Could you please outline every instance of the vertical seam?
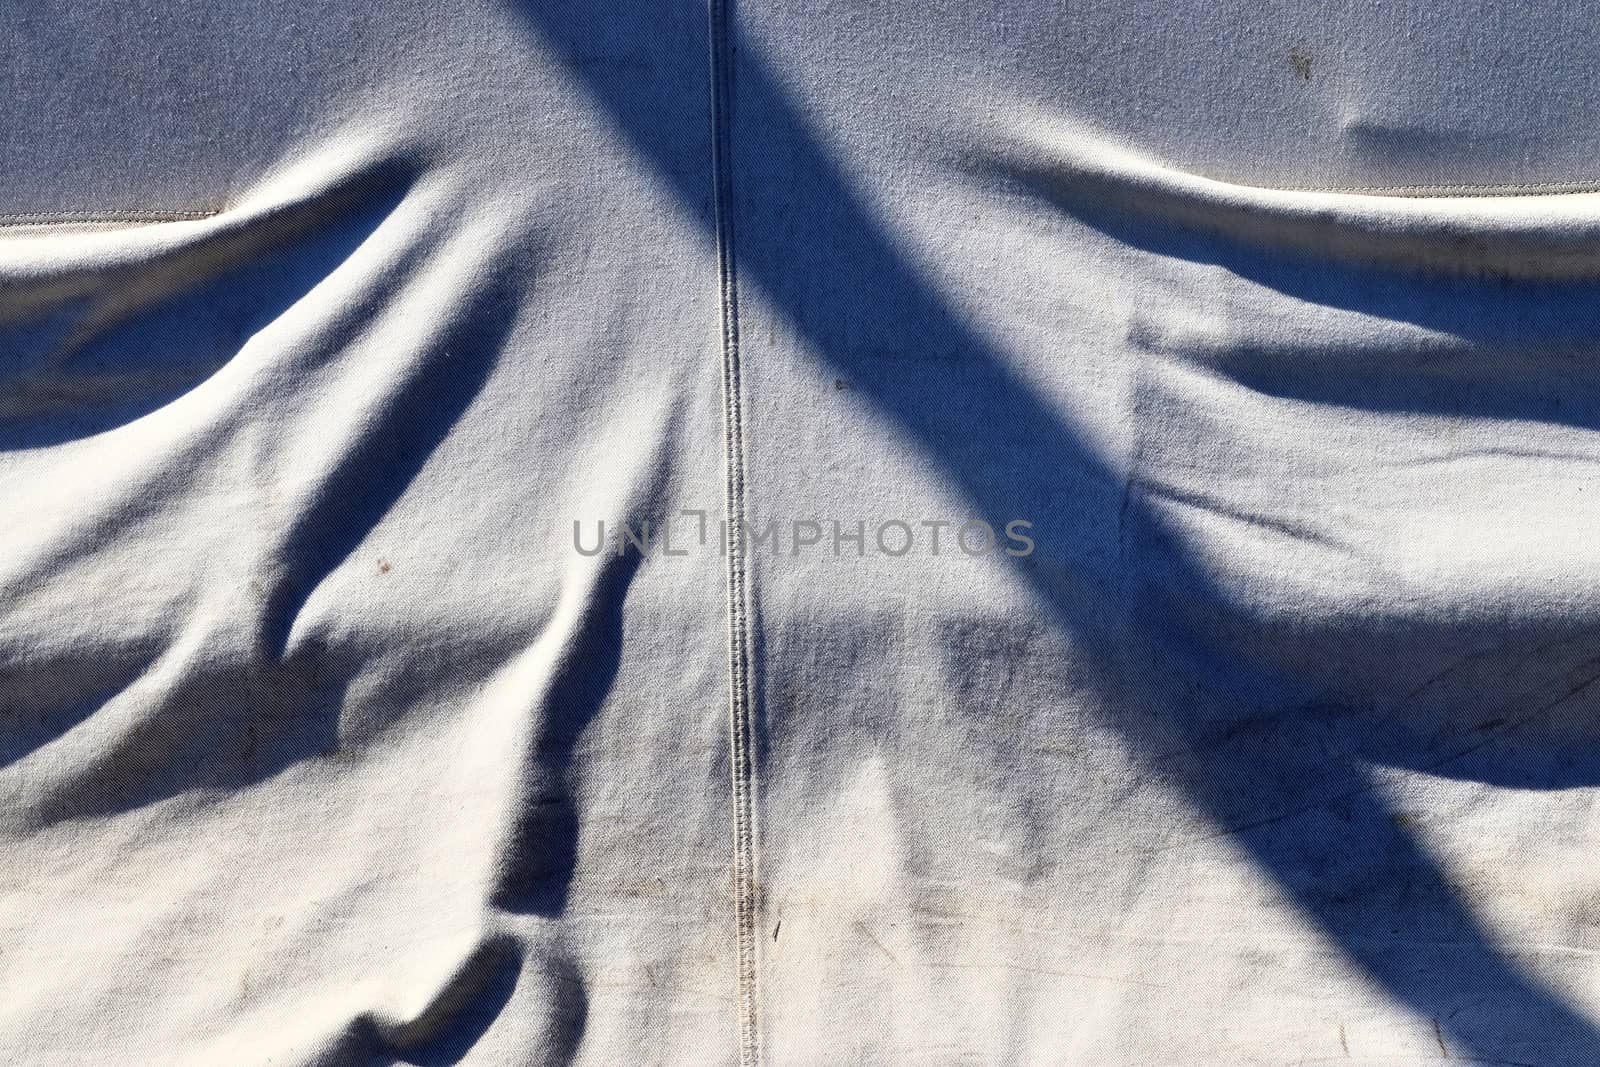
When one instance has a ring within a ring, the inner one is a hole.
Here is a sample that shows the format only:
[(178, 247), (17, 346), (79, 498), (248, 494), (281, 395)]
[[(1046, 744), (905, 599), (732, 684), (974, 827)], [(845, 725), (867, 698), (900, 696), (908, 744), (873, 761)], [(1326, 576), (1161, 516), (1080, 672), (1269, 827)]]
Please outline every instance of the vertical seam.
[(708, 34), (710, 45), (713, 195), (719, 292), (725, 461), (725, 544), (729, 654), (730, 757), (733, 846), (732, 868), (735, 921), (739, 1062), (742, 1067), (757, 1067), (760, 1057), (757, 1021), (757, 900), (753, 789), (754, 765), (754, 729), (750, 679), (748, 583), (743, 537), (745, 502), (745, 467), (736, 265), (732, 219), (734, 208), (730, 150), (732, 54), (728, 0), (707, 0)]

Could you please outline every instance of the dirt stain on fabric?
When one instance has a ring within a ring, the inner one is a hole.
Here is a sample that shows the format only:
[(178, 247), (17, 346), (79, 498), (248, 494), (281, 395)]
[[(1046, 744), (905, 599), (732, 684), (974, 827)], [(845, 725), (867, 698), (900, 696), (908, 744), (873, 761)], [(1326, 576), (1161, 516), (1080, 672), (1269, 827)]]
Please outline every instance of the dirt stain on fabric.
[(854, 924), (857, 930), (892, 962), (897, 966), (901, 965), (897, 956), (891, 951), (868, 929), (864, 923), (858, 921)]
[(1296, 76), (1303, 81), (1311, 81), (1313, 61), (1313, 56), (1298, 46), (1293, 46), (1290, 51), (1289, 56), (1291, 65)]

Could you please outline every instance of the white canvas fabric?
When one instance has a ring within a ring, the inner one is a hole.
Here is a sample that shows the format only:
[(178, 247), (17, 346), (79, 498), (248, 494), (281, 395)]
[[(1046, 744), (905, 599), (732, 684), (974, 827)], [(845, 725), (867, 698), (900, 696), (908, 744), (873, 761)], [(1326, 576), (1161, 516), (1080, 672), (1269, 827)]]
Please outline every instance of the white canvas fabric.
[(1584, 5), (892, 4), (871, 0), (609, 3), (95, 0), (8, 12), (0, 78), (0, 1062), (24, 1064), (1424, 1064), (1590, 1065), (1599, 1062), (1600, 490), (1600, 172), (1594, 12)]

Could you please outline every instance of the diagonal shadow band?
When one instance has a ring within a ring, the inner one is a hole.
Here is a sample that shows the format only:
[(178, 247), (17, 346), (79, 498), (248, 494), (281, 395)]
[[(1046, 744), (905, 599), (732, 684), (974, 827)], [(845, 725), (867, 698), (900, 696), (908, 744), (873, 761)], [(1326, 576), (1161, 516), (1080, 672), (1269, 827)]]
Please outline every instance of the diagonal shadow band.
[[(1270, 660), (1236, 655), (1228, 634), (1253, 622), (1237, 615), (1224, 627), (1195, 620), (1203, 614), (1229, 616), (1229, 599), (1158, 510), (1087, 444), (1084, 435), (1013, 372), (1010, 359), (963, 322), (835, 164), (755, 47), (735, 39), (735, 248), (738, 272), (786, 315), (812, 351), (867, 399), (965, 495), (976, 515), (992, 519), (1027, 513), (1063, 559), (1013, 564), (1053, 620), (1104, 663), (1104, 680), (1126, 712), (1108, 722), (1199, 810), (1250, 854), (1296, 905), (1367, 977), (1435, 1026), (1453, 1055), (1503, 1060), (1538, 1050), (1545, 1062), (1591, 1063), (1600, 1058), (1600, 1036), (1593, 1024), (1512, 961), (1377, 792), (1362, 751), (1387, 722), (1383, 709), (1342, 709), (1337, 735), (1325, 732), (1325, 677), (1287, 672)], [(709, 124), (704, 56), (668, 58), (672, 77), (618, 78), (602, 50), (648, 50), (659, 11), (593, 13), (526, 2), (516, 7), (695, 219), (707, 225), (708, 173), (681, 167), (683, 130)], [(1446, 646), (1524, 648), (1542, 636), (1536, 627), (1505, 621), (1492, 624), (1418, 623), (1402, 631), (1344, 637), (1385, 643), (1381, 657), (1399, 665), (1419, 650)], [(1573, 637), (1568, 660), (1544, 689), (1566, 685), (1569, 704), (1588, 692), (1582, 669), (1600, 649)], [(1400, 752), (1386, 734), (1376, 744), (1402, 762), (1426, 768), (1440, 759), (1439, 751)], [(740, 134), (759, 134), (760, 147), (737, 144)]]

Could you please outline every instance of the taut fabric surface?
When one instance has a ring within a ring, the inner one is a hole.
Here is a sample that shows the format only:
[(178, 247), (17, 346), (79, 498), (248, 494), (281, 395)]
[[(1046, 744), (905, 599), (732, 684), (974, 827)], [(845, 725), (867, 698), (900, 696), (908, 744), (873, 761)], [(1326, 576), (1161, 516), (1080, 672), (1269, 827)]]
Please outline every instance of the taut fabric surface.
[(100, 0), (23, 5), (0, 41), (0, 1062), (26, 1064), (1079, 1064), (1600, 1063), (1600, 538), (1600, 122), (1590, 5), (888, 3), (872, 0), (608, 3)]

